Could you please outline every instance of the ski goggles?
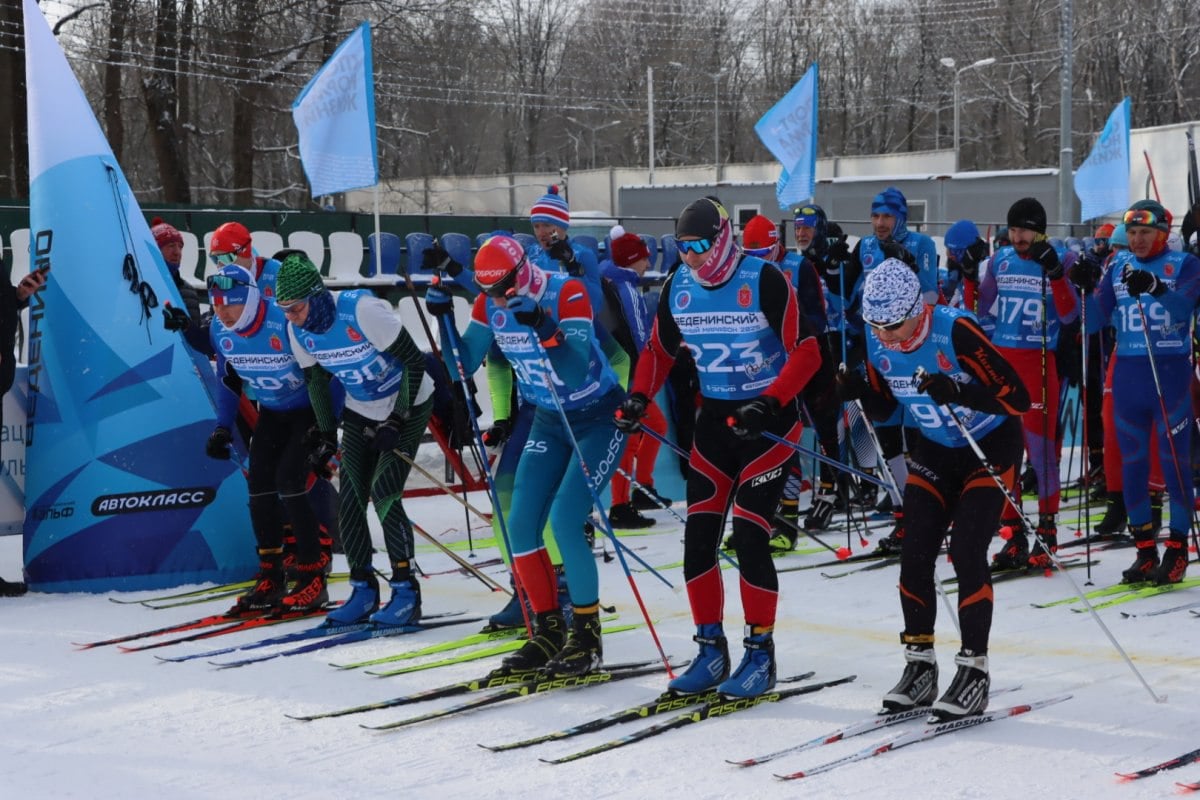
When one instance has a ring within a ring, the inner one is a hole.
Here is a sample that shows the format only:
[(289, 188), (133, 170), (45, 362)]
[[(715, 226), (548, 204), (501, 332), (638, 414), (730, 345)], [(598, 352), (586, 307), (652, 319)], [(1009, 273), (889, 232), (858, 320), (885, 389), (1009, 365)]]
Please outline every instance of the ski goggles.
[(249, 286), (252, 284), (229, 275), (219, 274), (206, 277), (206, 286), (209, 290), (230, 291), (236, 286)]
[(224, 253), (210, 253), (209, 258), (212, 263), (218, 266), (227, 266), (235, 262), (240, 256), (245, 249), (244, 245), (230, 252)]
[(794, 226), (799, 226), (816, 227), (819, 218), (817, 209), (809, 206), (796, 208), (794, 211)]
[(865, 320), (870, 327), (878, 331), (888, 332), (892, 332), (897, 330), (913, 317), (916, 310), (922, 301), (922, 297), (919, 294), (916, 299), (905, 314), (897, 321), (889, 323), (879, 323), (868, 320)]
[(713, 247), (714, 242), (712, 239), (704, 238), (695, 240), (687, 241), (676, 240), (675, 244), (677, 249), (681, 255), (685, 255), (689, 253), (702, 254), (708, 251)]
[(1168, 220), (1162, 218), (1151, 209), (1132, 209), (1124, 213), (1123, 222), (1126, 226), (1136, 225), (1152, 227), (1165, 230), (1169, 229), (1170, 224)]

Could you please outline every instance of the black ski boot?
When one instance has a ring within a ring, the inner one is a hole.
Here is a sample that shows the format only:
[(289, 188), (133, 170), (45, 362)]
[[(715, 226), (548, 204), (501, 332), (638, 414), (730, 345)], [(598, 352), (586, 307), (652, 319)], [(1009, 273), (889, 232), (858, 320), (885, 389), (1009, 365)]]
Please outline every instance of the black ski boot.
[(1127, 525), (1127, 515), (1123, 492), (1108, 492), (1107, 497), (1105, 515), (1095, 528), (1095, 533), (1099, 536), (1115, 536), (1123, 532)]
[(991, 567), (992, 571), (1024, 569), (1028, 565), (1029, 553), (1029, 546), (1024, 524), (1018, 521), (1009, 526), (1011, 534), (1007, 541), (1003, 543), (1000, 550), (993, 555)]
[(576, 676), (598, 671), (602, 665), (602, 656), (601, 625), (599, 617), (599, 608), (598, 604), (588, 610), (576, 609), (573, 617), (572, 628), (565, 646), (545, 665), (545, 673), (556, 676)]
[(990, 685), (987, 656), (963, 648), (955, 658), (958, 670), (948, 689), (932, 706), (932, 719), (941, 722), (953, 720), (982, 713), (987, 708)]
[(561, 609), (556, 609), (535, 614), (533, 625), (533, 636), (518, 650), (503, 659), (500, 671), (510, 673), (542, 669), (565, 646), (567, 635), (566, 625)]
[(804, 530), (825, 530), (829, 525), (834, 511), (837, 498), (834, 493), (834, 485), (822, 482), (804, 519)]
[(1186, 534), (1171, 529), (1169, 539), (1164, 544), (1164, 549), (1160, 563), (1153, 573), (1151, 580), (1158, 585), (1163, 585), (1179, 583), (1185, 578), (1188, 561)]
[(642, 484), (633, 488), (631, 492), (631, 504), (637, 511), (656, 510), (671, 506), (673, 502), (670, 498), (664, 497), (657, 492), (652, 484)]
[(267, 550), (259, 550), (260, 562), (259, 571), (253, 579), (254, 584), (250, 591), (238, 598), (234, 606), (227, 612), (230, 616), (234, 616), (257, 610), (268, 610), (277, 605), (286, 594), (286, 587), (283, 563), (284, 556), (281, 548)]
[(889, 555), (897, 555), (901, 552), (903, 539), (905, 534), (904, 521), (904, 516), (902, 511), (894, 511), (893, 514), (895, 520), (895, 524), (891, 532), (877, 542), (876, 552)]
[(655, 525), (655, 520), (642, 514), (630, 503), (611, 505), (609, 510), (608, 517), (613, 528), (620, 529), (642, 529)]
[(1122, 573), (1122, 583), (1138, 583), (1152, 580), (1159, 565), (1159, 558), (1152, 523), (1147, 523), (1142, 525), (1130, 526), (1130, 530), (1133, 535), (1137, 552), (1135, 562)]
[(1028, 558), (1027, 562), (1030, 567), (1043, 570), (1053, 568), (1053, 562), (1050, 555), (1057, 552), (1058, 547), (1055, 514), (1045, 514), (1040, 517), (1034, 547)]
[(883, 697), (881, 713), (890, 713), (906, 710), (914, 707), (930, 705), (937, 695), (938, 685), (938, 669), (931, 635), (919, 636), (908, 636), (902, 633), (901, 640), (905, 645), (905, 667), (899, 682)]
[(23, 582), (11, 582), (0, 578), (0, 597), (17, 597), (26, 594), (28, 589), (27, 584)]

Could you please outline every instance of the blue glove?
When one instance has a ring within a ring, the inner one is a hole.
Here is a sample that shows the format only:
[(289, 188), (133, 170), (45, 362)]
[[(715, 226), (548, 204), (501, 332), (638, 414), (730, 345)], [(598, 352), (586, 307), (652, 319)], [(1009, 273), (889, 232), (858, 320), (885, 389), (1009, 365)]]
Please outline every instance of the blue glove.
[(540, 341), (544, 342), (553, 338), (558, 331), (558, 322), (548, 315), (544, 311), (530, 296), (519, 296), (509, 300), (507, 306), (518, 323), (532, 328)]
[(451, 316), (453, 313), (453, 305), (451, 295), (437, 285), (432, 285), (427, 289), (426, 296), (426, 305), (430, 314), (436, 317), (441, 316)]

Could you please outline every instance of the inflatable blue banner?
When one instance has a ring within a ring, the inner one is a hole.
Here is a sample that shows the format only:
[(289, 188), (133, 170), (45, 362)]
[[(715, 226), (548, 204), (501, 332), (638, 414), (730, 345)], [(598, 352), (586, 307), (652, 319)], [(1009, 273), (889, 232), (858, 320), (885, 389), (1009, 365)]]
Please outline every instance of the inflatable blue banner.
[(34, 0), (24, 0), (29, 133), (31, 268), (49, 269), (46, 286), (31, 298), (30, 312), (24, 542), (26, 577), (32, 589), (43, 591), (90, 591), (151, 589), (191, 582), (242, 580), (254, 573), (257, 561), (248, 519), (246, 482), (234, 464), (206, 459), (203, 444), (215, 424), (215, 414), (201, 381), (214, 381), (209, 368), (199, 375), (179, 335), (163, 329), (161, 304), (183, 305), (140, 208), (63, 53)]

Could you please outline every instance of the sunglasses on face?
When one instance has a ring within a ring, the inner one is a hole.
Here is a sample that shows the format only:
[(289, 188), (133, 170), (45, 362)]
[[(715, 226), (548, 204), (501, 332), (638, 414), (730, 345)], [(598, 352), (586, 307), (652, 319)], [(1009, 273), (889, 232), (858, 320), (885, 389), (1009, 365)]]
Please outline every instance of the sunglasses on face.
[(890, 332), (895, 331), (905, 324), (909, 320), (905, 319), (889, 324), (880, 324), (872, 322), (867, 323), (869, 326), (878, 331)]
[(216, 290), (227, 291), (232, 289), (236, 286), (251, 286), (248, 282), (226, 275), (211, 275), (206, 280), (206, 285), (209, 290), (218, 289)]
[(520, 270), (527, 260), (523, 257), (517, 266), (499, 280), (489, 286), (481, 286), (482, 291), (489, 297), (496, 299), (505, 298), (515, 287), (519, 270)]
[(689, 253), (702, 254), (711, 249), (713, 245), (713, 240), (705, 238), (688, 241), (684, 241), (676, 240), (676, 246), (681, 255), (685, 255)]
[(1137, 225), (1154, 226), (1160, 224), (1161, 221), (1153, 211), (1146, 209), (1140, 209), (1136, 210), (1130, 210), (1126, 212), (1123, 218), (1124, 225)]

